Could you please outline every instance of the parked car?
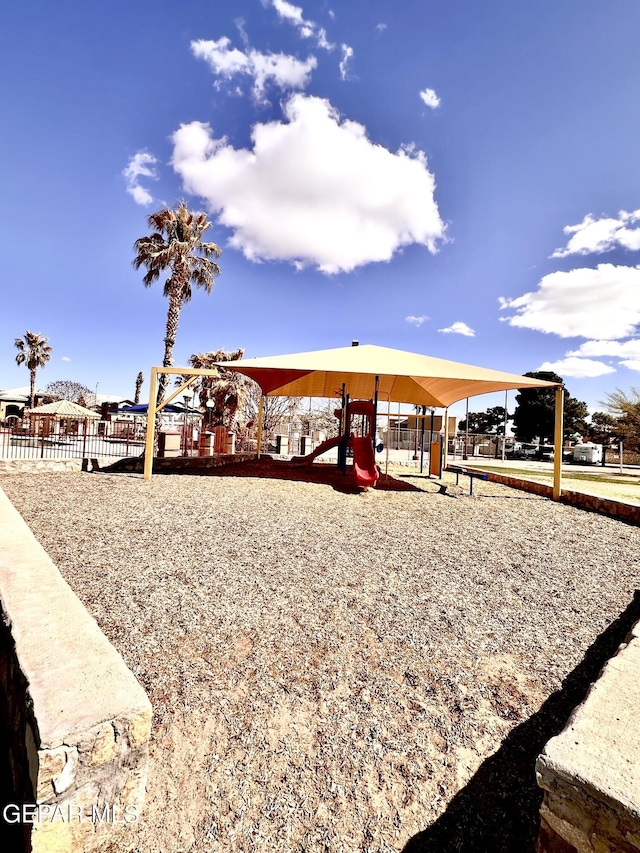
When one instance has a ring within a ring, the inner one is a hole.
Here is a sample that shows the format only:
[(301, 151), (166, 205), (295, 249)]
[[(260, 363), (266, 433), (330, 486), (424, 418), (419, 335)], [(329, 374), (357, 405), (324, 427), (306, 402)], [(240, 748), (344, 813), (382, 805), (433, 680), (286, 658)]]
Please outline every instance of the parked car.
[(537, 451), (536, 458), (542, 461), (554, 461), (554, 446), (550, 445), (540, 445)]
[(513, 445), (509, 446), (505, 449), (505, 457), (511, 459), (521, 459), (523, 460), (535, 458), (538, 450), (538, 445), (530, 443), (516, 442)]

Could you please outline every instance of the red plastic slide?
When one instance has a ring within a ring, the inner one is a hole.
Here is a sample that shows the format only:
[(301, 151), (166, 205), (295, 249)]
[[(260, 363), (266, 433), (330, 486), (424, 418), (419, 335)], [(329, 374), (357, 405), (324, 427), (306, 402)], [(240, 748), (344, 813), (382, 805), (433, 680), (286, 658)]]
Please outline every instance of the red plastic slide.
[(339, 445), (342, 440), (342, 436), (336, 436), (338, 437), (333, 437), (326, 440), (320, 444), (311, 453), (304, 456), (297, 456), (292, 458), (291, 462), (294, 464), (305, 464), (312, 463), (315, 458), (330, 449)]
[(372, 439), (368, 436), (364, 437), (353, 437), (350, 441), (353, 451), (353, 464), (356, 481), (358, 485), (365, 487), (375, 487), (377, 481), (379, 477), (379, 471), (375, 463), (375, 457)]

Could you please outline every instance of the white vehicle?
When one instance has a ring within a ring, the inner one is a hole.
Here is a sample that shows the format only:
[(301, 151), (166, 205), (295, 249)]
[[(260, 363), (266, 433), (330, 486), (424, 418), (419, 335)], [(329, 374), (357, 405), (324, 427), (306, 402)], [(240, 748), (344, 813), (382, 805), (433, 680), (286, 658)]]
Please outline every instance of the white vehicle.
[(589, 442), (578, 444), (573, 448), (573, 463), (592, 464), (596, 464), (602, 461), (602, 455), (603, 449), (601, 444), (596, 444)]

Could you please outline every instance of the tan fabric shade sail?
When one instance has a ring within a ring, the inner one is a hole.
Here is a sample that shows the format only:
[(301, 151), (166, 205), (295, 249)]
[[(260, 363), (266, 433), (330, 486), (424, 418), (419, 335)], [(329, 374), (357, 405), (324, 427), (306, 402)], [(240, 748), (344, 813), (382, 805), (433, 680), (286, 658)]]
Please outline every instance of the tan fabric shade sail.
[(372, 399), (375, 392), (375, 378), (379, 377), (378, 394), (380, 400), (443, 408), (467, 397), (498, 391), (531, 387), (558, 387), (557, 384), (527, 377), (374, 345), (362, 345), (270, 357), (247, 359), (218, 363), (219, 367), (236, 370), (256, 381), (267, 396), (337, 397), (341, 395), (343, 382), (346, 392), (354, 399)]

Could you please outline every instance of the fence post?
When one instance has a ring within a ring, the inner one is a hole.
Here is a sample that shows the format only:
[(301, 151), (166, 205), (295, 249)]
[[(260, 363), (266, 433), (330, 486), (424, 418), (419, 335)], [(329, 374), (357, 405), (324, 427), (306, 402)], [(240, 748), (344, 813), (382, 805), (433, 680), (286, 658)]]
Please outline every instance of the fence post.
[(88, 424), (88, 420), (86, 417), (84, 422), (83, 437), (83, 442), (82, 455), (84, 459), (86, 452), (87, 434)]

